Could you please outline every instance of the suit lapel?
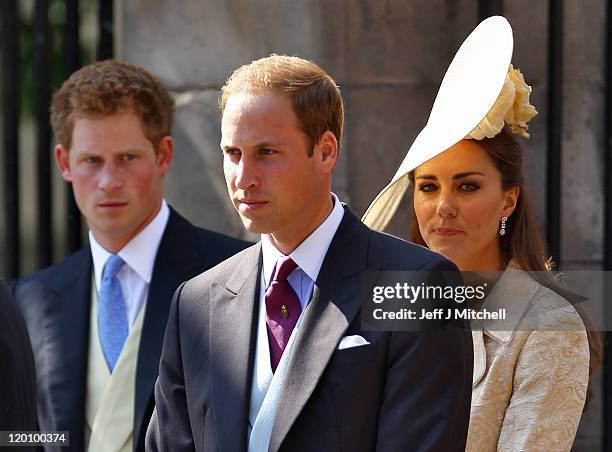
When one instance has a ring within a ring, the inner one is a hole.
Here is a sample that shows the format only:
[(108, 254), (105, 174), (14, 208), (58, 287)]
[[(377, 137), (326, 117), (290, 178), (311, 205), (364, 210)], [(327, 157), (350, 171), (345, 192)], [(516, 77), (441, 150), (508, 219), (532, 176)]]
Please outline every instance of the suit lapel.
[(303, 323), (296, 338), (293, 355), (290, 361), (278, 404), (269, 450), (276, 452), (317, 385), (342, 336), (359, 311), (361, 303), (362, 275), (367, 266), (368, 230), (345, 206), (345, 214), (327, 253), (317, 280), (312, 298), (304, 315)]
[(215, 319), (210, 324), (210, 365), (212, 376), (212, 393), (215, 422), (219, 435), (219, 443), (224, 450), (229, 451), (242, 450), (246, 449), (250, 383), (253, 371), (256, 325), (256, 307), (259, 296), (259, 285), (261, 265), (261, 244), (259, 243), (246, 251), (243, 259), (229, 279), (225, 287), (212, 285), (210, 299), (210, 319)]
[(157, 378), (163, 342), (163, 333), (166, 327), (169, 309), (175, 289), (185, 280), (197, 273), (201, 267), (198, 263), (202, 260), (197, 256), (197, 248), (194, 244), (193, 231), (193, 226), (172, 210), (156, 256), (146, 307), (139, 347), (136, 374), (134, 417), (134, 450), (140, 450), (144, 448), (144, 438), (149, 421), (143, 423), (146, 414), (152, 412), (153, 406), (153, 394), (155, 382)]
[(40, 374), (45, 375), (45, 386), (40, 391), (49, 397), (51, 413), (47, 414), (54, 420), (53, 429), (71, 431), (71, 447), (75, 450), (82, 450), (84, 441), (85, 387), (89, 328), (89, 317), (91, 298), (92, 260), (89, 249), (83, 249), (73, 256), (58, 277), (49, 288), (50, 296), (55, 298), (56, 302), (47, 303), (44, 324), (46, 340), (44, 360)]

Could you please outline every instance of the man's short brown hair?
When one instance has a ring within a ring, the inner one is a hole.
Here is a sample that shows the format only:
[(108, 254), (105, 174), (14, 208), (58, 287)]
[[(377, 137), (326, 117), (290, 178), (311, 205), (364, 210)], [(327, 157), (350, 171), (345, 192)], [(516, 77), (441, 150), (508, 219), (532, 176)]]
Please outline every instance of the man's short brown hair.
[(100, 118), (117, 113), (134, 112), (140, 119), (145, 136), (153, 145), (156, 152), (163, 137), (170, 134), (174, 109), (174, 102), (167, 90), (154, 76), (142, 68), (134, 65), (111, 60), (107, 60), (88, 65), (74, 72), (54, 95), (51, 107), (51, 123), (57, 139), (66, 149), (70, 149), (75, 118)]
[(313, 146), (328, 129), (335, 135), (339, 146), (341, 141), (344, 117), (343, 103), (339, 88), (329, 75), (313, 62), (301, 58), (281, 55), (271, 55), (271, 56), (254, 61), (235, 70), (225, 83), (221, 90), (220, 108), (223, 115), (227, 100), (233, 93), (263, 90), (269, 90), (283, 92), (291, 96), (293, 108), (302, 129), (309, 139), (310, 143), (308, 155), (312, 156)]

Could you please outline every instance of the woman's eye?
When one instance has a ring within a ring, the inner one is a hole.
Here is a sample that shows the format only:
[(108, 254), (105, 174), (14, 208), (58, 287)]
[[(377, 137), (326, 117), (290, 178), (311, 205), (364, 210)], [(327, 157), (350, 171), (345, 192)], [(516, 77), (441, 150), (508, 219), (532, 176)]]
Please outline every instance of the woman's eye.
[(476, 184), (465, 182), (460, 185), (460, 189), (464, 191), (475, 191), (479, 189), (480, 187)]
[(262, 148), (260, 152), (264, 155), (272, 155), (276, 152), (273, 149), (269, 148)]
[(424, 183), (419, 186), (419, 190), (425, 192), (429, 192), (433, 191), (437, 189), (437, 187), (435, 184), (431, 183)]

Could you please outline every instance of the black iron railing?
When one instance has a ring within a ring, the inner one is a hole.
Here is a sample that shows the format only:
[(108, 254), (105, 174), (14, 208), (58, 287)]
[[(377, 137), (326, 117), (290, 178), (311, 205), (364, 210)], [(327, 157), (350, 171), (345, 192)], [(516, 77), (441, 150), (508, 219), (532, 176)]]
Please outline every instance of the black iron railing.
[(20, 95), (19, 58), (19, 19), (16, 0), (5, 0), (1, 3), (2, 9), (0, 16), (2, 27), (2, 88), (3, 108), (2, 112), (3, 138), (4, 193), (5, 201), (4, 209), (5, 239), (4, 246), (5, 252), (4, 259), (6, 276), (9, 280), (18, 276), (19, 272), (20, 258), (19, 248), (20, 242), (19, 207), (19, 137)]
[[(62, 65), (64, 79), (81, 66), (80, 20), (80, 0), (63, 0), (65, 20), (63, 24), (61, 54), (58, 61), (54, 60), (52, 36), (49, 19), (50, 0), (37, 0), (32, 7), (33, 52), (32, 59), (32, 71), (33, 111), (36, 151), (35, 155), (36, 175), (34, 183), (36, 199), (36, 268), (43, 268), (53, 263), (53, 205), (51, 177), (54, 165), (52, 159), (52, 135), (49, 119), (49, 109), (53, 85), (51, 68), (55, 65)], [(19, 137), (21, 94), (23, 86), (20, 77), (25, 68), (19, 45), (21, 33), (19, 3), (15, 0), (2, 0), (0, 4), (2, 89), (2, 165), (4, 169), (4, 198), (3, 217), (5, 232), (2, 261), (5, 278), (10, 281), (20, 276), (21, 227), (20, 222)], [(100, 28), (96, 59), (113, 58), (113, 0), (98, 0), (98, 24)], [(66, 240), (68, 254), (75, 251), (82, 246), (81, 216), (75, 203), (72, 190), (68, 190), (67, 198), (61, 202), (67, 203)]]

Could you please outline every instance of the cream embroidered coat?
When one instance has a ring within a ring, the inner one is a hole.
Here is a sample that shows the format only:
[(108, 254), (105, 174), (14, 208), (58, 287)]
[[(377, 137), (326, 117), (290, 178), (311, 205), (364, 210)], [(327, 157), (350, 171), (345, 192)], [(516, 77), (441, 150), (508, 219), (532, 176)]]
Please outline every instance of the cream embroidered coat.
[(509, 323), (490, 321), (482, 329), (473, 329), (474, 351), (474, 368), (471, 413), (466, 451), (472, 452), (489, 451), (570, 451), (584, 406), (588, 381), (589, 349), (587, 337), (582, 321), (572, 306), (560, 296), (537, 282), (511, 262), (483, 305), (488, 310), (495, 310), (501, 307), (507, 307), (507, 318), (514, 319)]

